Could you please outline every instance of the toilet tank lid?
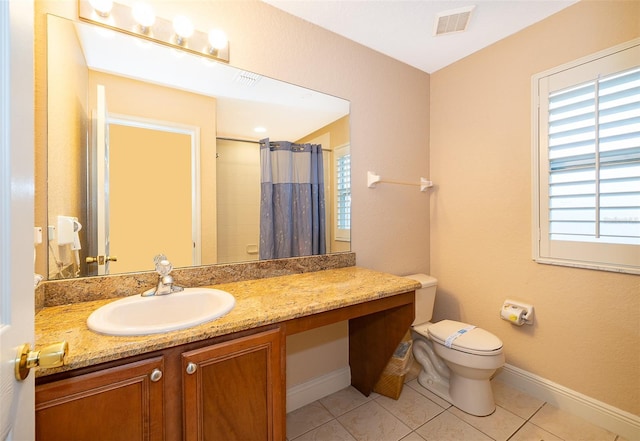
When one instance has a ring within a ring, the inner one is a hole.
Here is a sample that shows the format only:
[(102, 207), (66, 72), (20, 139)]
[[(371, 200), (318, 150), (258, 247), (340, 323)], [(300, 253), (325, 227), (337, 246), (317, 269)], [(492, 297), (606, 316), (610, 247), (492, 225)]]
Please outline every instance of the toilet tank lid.
[[(501, 352), (503, 345), (502, 341), (495, 335), (483, 329), (477, 327), (461, 335), (453, 341), (451, 348), (479, 355), (486, 355), (495, 354)], [(428, 334), (434, 340), (443, 345), (448, 337), (462, 329), (467, 328), (470, 324), (451, 320), (443, 320), (428, 327)]]
[(411, 274), (413, 275), (408, 275), (403, 277), (408, 278), (417, 281), (422, 284), (422, 288), (430, 287), (433, 286), (437, 285), (437, 279), (431, 276), (424, 274)]

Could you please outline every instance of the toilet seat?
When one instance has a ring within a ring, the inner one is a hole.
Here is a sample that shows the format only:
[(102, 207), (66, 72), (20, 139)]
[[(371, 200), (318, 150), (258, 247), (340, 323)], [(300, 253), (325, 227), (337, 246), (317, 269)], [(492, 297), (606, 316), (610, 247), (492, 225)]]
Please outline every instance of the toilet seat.
[[(489, 356), (499, 354), (502, 352), (503, 343), (498, 337), (487, 331), (477, 327), (458, 335), (451, 343), (451, 349), (477, 355)], [(430, 339), (435, 342), (445, 346), (446, 339), (462, 330), (471, 326), (466, 323), (450, 320), (443, 320), (434, 324), (430, 324), (427, 328), (427, 332)]]

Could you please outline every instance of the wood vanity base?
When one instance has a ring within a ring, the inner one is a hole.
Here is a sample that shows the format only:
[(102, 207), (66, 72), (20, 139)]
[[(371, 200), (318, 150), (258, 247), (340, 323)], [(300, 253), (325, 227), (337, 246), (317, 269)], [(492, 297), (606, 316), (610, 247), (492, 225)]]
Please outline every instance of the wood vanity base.
[(349, 320), (349, 359), (353, 386), (365, 395), (369, 395), (387, 363), (413, 321), (415, 293), (413, 291), (290, 320), (280, 323), (169, 348), (119, 360), (39, 378), (36, 387), (36, 431), (38, 440), (83, 439), (171, 440), (230, 439), (284, 440), (286, 435), (286, 348), (286, 336), (342, 321)]
[(351, 370), (351, 384), (365, 396), (369, 396), (389, 360), (414, 320), (415, 308), (414, 303), (415, 293), (414, 291), (346, 307), (285, 322), (284, 326), (286, 334), (289, 335), (342, 321), (349, 320), (349, 362)]

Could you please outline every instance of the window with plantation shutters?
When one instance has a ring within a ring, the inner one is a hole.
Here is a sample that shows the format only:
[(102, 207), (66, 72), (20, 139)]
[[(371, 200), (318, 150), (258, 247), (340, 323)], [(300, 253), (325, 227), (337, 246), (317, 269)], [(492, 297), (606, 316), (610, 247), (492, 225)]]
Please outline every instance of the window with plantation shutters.
[(540, 262), (636, 273), (640, 273), (640, 41), (635, 41), (538, 75), (533, 77), (534, 101), (534, 258)]
[(336, 192), (335, 199), (336, 203), (335, 212), (336, 214), (334, 235), (336, 240), (343, 241), (350, 241), (351, 207), (351, 176), (350, 149), (348, 145), (340, 147), (335, 150), (335, 186)]

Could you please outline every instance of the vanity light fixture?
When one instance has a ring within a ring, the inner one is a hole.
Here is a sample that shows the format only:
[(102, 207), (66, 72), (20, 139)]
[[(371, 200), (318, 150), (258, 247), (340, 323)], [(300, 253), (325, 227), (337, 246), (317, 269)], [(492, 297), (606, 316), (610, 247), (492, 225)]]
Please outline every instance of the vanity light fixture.
[(208, 34), (208, 39), (209, 45), (208, 50), (210, 54), (213, 54), (220, 50), (225, 48), (228, 44), (228, 39), (225, 32), (219, 29), (211, 29)]
[(128, 34), (136, 36), (144, 39), (227, 63), (229, 62), (229, 43), (225, 33), (220, 30), (205, 32), (197, 30), (189, 19), (183, 15), (178, 15), (172, 21), (157, 16), (150, 5), (141, 1), (134, 3), (131, 7), (108, 0), (78, 0), (78, 11), (80, 20)]
[(137, 23), (139, 27), (140, 33), (147, 35), (150, 31), (151, 26), (155, 23), (156, 18), (155, 13), (151, 5), (147, 3), (143, 2), (137, 2), (132, 5), (132, 14), (134, 19)]
[(185, 46), (188, 39), (193, 35), (194, 31), (194, 26), (187, 16), (179, 15), (174, 18), (173, 22), (173, 26), (175, 33), (175, 43), (180, 46)]
[(113, 6), (113, 0), (89, 0), (89, 2), (94, 11), (101, 17), (105, 18), (109, 16)]

